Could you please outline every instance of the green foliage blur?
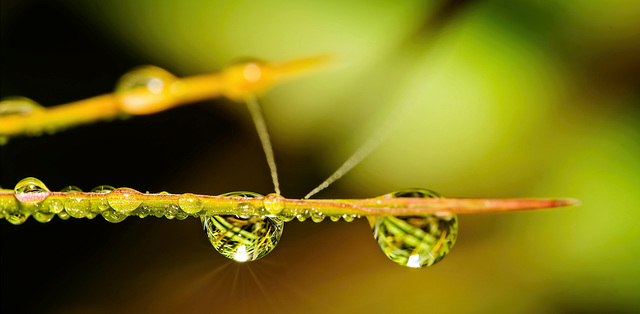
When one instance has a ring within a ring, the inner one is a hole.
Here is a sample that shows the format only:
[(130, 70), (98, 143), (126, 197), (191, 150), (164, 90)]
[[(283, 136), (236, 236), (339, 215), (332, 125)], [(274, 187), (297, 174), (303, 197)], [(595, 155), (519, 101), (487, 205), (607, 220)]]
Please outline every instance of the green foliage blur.
[[(113, 293), (85, 282), (74, 287), (90, 287), (112, 301), (59, 302), (57, 310), (64, 312), (186, 309), (197, 311), (212, 309), (290, 313), (360, 312), (389, 313), (405, 311), (459, 313), (503, 313), (640, 312), (640, 87), (640, 2), (633, 0), (599, 1), (288, 1), (186, 1), (117, 0), (111, 1), (62, 1), (58, 4), (113, 48), (135, 56), (136, 60), (166, 68), (181, 76), (215, 71), (247, 56), (273, 61), (329, 53), (337, 58), (333, 67), (277, 86), (263, 97), (263, 106), (272, 135), (284, 196), (300, 198), (334, 170), (388, 118), (402, 121), (374, 153), (333, 186), (316, 196), (320, 198), (370, 197), (409, 187), (425, 187), (450, 197), (514, 198), (519, 197), (573, 197), (583, 201), (580, 207), (519, 213), (460, 216), (460, 236), (450, 255), (430, 269), (405, 269), (388, 261), (378, 249), (364, 221), (334, 224), (293, 223), (285, 228), (282, 243), (256, 266), (227, 266), (236, 277), (224, 277), (220, 271), (200, 278), (224, 260), (209, 261), (205, 245), (186, 270), (178, 261), (125, 279), (130, 293)], [(207, 162), (209, 156), (230, 154), (241, 157), (245, 152), (238, 147), (192, 156), (195, 166), (185, 166), (172, 172), (172, 187), (179, 191), (209, 192), (212, 177), (240, 190), (254, 188), (247, 181), (264, 181), (264, 189), (269, 189), (269, 177), (229, 178), (219, 174), (220, 168), (233, 168), (246, 175), (231, 158)], [(225, 103), (223, 107), (250, 135), (253, 129), (243, 107)], [(252, 167), (265, 168), (257, 141), (250, 142), (258, 148), (250, 151)], [(135, 254), (120, 248), (108, 256), (115, 261)], [(199, 115), (216, 114), (200, 104)], [(108, 273), (91, 280), (107, 282)], [(94, 295), (76, 288), (84, 299)], [(80, 98), (71, 88), (62, 92)], [(97, 177), (99, 184), (114, 184)], [(21, 5), (10, 4), (16, 14)]]

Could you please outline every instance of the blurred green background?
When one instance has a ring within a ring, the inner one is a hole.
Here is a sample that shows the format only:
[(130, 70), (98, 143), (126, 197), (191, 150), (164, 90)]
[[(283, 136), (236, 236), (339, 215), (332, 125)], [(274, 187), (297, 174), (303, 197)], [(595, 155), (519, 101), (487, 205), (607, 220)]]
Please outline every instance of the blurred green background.
[[(451, 197), (573, 197), (583, 200), (580, 207), (517, 213), (460, 216), (460, 235), (451, 255), (429, 269), (414, 270), (395, 265), (380, 252), (364, 219), (349, 223), (288, 222), (279, 246), (261, 261), (237, 265), (216, 254), (203, 234), (199, 220), (128, 219), (115, 226), (100, 219), (38, 222), (31, 219), (21, 227), (2, 222), (1, 280), (3, 312), (170, 312), (391, 313), (405, 311), (459, 313), (603, 313), (640, 311), (640, 36), (640, 4), (633, 0), (599, 1), (230, 1), (2, 1), (1, 96), (22, 95), (49, 106), (109, 92), (120, 74), (139, 64), (154, 64), (181, 76), (215, 71), (246, 56), (275, 61), (327, 53), (335, 54), (338, 61), (329, 69), (275, 87), (263, 97), (264, 110), (272, 135), (284, 196), (300, 198), (332, 172), (389, 117), (399, 117), (401, 122), (376, 151), (340, 181), (316, 196), (323, 198), (370, 197), (409, 187), (425, 187)], [(87, 190), (102, 183), (142, 190), (217, 194), (237, 190), (271, 193), (271, 180), (250, 118), (244, 107), (222, 99), (183, 107), (159, 114), (80, 127), (49, 136), (16, 139), (0, 149), (0, 186), (11, 187), (24, 176), (36, 176), (54, 190), (73, 184)]]

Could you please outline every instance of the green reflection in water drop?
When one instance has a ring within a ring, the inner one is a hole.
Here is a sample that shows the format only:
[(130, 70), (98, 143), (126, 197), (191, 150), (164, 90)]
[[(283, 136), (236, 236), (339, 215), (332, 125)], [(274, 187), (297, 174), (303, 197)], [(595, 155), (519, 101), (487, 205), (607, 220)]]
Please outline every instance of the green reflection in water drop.
[[(447, 215), (407, 216), (381, 216), (369, 219), (375, 237), (384, 254), (393, 261), (401, 265), (414, 268), (427, 267), (436, 263), (447, 255), (456, 241), (458, 230), (457, 216), (453, 214)], [(432, 191), (420, 189), (411, 189), (388, 194), (382, 197), (414, 197), (435, 198), (440, 196)]]
[[(274, 249), (278, 242), (283, 232), (284, 222), (280, 219), (275, 217), (237, 216), (204, 216), (202, 219), (206, 233), (210, 241), (216, 250), (224, 256), (239, 262), (253, 261), (262, 258)], [(221, 195), (229, 197), (245, 197), (262, 198), (262, 196), (256, 193), (244, 192), (234, 192)], [(247, 202), (247, 204), (238, 204), (239, 207), (250, 206)]]

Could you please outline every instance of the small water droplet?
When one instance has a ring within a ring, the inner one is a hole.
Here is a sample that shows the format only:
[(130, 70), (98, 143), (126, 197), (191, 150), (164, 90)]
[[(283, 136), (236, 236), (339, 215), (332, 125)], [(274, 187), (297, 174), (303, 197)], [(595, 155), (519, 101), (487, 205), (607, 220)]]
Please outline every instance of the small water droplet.
[(79, 187), (75, 186), (67, 186), (60, 190), (60, 192), (70, 193), (68, 192), (82, 192), (82, 191)]
[(183, 220), (187, 218), (189, 215), (183, 211), (179, 210), (181, 211), (179, 211), (175, 214), (175, 218), (179, 220)]
[(241, 218), (237, 216), (204, 216), (203, 219), (204, 228), (210, 241), (216, 250), (224, 256), (239, 262), (254, 261), (268, 254), (277, 244), (283, 232), (284, 222), (278, 218), (272, 217), (253, 217)]
[(110, 209), (109, 209), (104, 211), (101, 214), (106, 221), (113, 223), (118, 223), (126, 219), (127, 215), (123, 213), (114, 211), (116, 210)]
[(135, 114), (149, 114), (164, 110), (173, 105), (175, 101), (175, 95), (181, 93), (182, 86), (177, 77), (165, 70), (155, 66), (143, 66), (134, 69), (122, 76), (117, 83), (115, 90), (122, 110), (128, 113)]
[(15, 225), (19, 225), (25, 222), (29, 216), (29, 215), (18, 212), (12, 212), (14, 213), (10, 213), (5, 217), (7, 221)]
[(51, 221), (55, 215), (54, 213), (46, 213), (40, 212), (36, 212), (33, 215), (34, 219), (42, 223), (45, 223)]
[[(96, 187), (89, 191), (92, 193), (105, 194), (105, 196), (104, 197), (100, 197), (95, 203), (95, 207), (97, 207), (97, 212), (102, 212), (110, 208), (106, 194), (108, 194), (115, 190), (115, 188), (111, 186), (107, 185), (102, 185)], [(95, 210), (95, 208), (92, 209)]]
[(204, 206), (203, 201), (194, 194), (190, 193), (185, 193), (180, 196), (178, 200), (178, 204), (181, 209), (185, 212), (189, 214), (196, 214), (202, 210)]
[(92, 193), (107, 194), (115, 190), (115, 188), (111, 186), (107, 185), (100, 185), (90, 190), (90, 193)]
[(30, 177), (21, 180), (17, 183), (14, 189), (15, 196), (21, 203), (28, 204), (38, 204), (50, 195), (49, 189), (45, 186), (43, 182), (36, 178)]
[(263, 205), (264, 207), (267, 211), (268, 212), (273, 215), (278, 215), (284, 208), (284, 202), (285, 198), (275, 193), (271, 193), (271, 194), (266, 195), (263, 200)]
[(69, 214), (65, 211), (61, 211), (63, 212), (58, 213), (58, 217), (63, 220), (68, 220), (70, 218)]
[(89, 211), (91, 204), (89, 200), (85, 198), (82, 194), (78, 193), (69, 193), (67, 197), (64, 202), (64, 206), (66, 211), (69, 216), (76, 218), (82, 218), (86, 217)]
[(325, 216), (323, 213), (316, 210), (312, 210), (310, 215), (313, 222), (318, 223), (323, 221), (325, 217)]
[(143, 201), (142, 197), (142, 193), (133, 189), (127, 188), (119, 188), (109, 193), (107, 200), (109, 205), (116, 211), (125, 214), (127, 214), (136, 209)]
[(356, 217), (356, 215), (351, 215), (345, 214), (344, 213), (343, 218), (346, 222), (352, 222)]
[(19, 96), (12, 96), (4, 98), (0, 101), (0, 116), (5, 116), (17, 114), (29, 114), (45, 108), (36, 102), (28, 98)]
[(63, 211), (64, 209), (64, 203), (62, 200), (58, 199), (48, 198), (50, 199), (45, 200), (44, 205), (48, 208), (49, 212), (57, 214)]
[(330, 221), (336, 222), (340, 220), (341, 216), (339, 215), (331, 215), (328, 217), (332, 220)]
[[(438, 215), (416, 216), (382, 216), (368, 218), (373, 230), (374, 236), (385, 255), (393, 261), (404, 266), (415, 268), (431, 266), (446, 256), (455, 243), (458, 231), (457, 216), (453, 214), (444, 216)], [(388, 194), (383, 197), (417, 197), (436, 198), (440, 195), (430, 190), (418, 189), (411, 189)]]

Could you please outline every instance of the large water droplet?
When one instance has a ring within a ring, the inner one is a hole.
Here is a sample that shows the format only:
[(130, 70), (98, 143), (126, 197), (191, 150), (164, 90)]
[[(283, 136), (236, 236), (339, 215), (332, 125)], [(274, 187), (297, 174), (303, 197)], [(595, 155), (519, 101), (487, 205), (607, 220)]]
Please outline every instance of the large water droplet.
[(181, 85), (178, 79), (174, 75), (163, 69), (153, 66), (143, 66), (132, 70), (121, 77), (117, 83), (115, 90), (122, 110), (128, 113), (135, 114), (149, 114), (164, 110), (173, 105), (175, 101), (175, 95), (181, 92)]
[(127, 188), (119, 188), (109, 193), (108, 198), (108, 204), (116, 211), (122, 213), (127, 214), (136, 209), (142, 202), (141, 193), (133, 189)]
[[(446, 256), (456, 241), (458, 229), (457, 217), (454, 213), (449, 215), (405, 216), (383, 216), (369, 218), (375, 237), (386, 256), (395, 262), (401, 265), (415, 268), (431, 266)], [(413, 189), (388, 194), (382, 197), (426, 197), (431, 198), (440, 197), (437, 193), (428, 190), (418, 189)]]
[(14, 189), (15, 197), (21, 202), (25, 204), (37, 204), (42, 201), (50, 195), (50, 191), (43, 182), (36, 178), (30, 177), (21, 180), (17, 183)]
[(180, 196), (178, 203), (179, 207), (185, 212), (189, 214), (195, 214), (199, 212), (203, 209), (204, 205), (203, 201), (195, 195), (191, 193), (185, 193)]
[[(210, 241), (216, 250), (224, 256), (239, 262), (254, 261), (268, 254), (277, 244), (283, 232), (284, 222), (278, 218), (273, 217), (239, 216), (204, 216), (202, 219), (206, 233)], [(262, 198), (260, 194), (248, 192), (231, 192), (221, 196), (228, 196)], [(245, 206), (251, 206), (248, 202)]]
[(273, 217), (253, 217), (241, 218), (237, 216), (205, 216), (203, 219), (204, 227), (210, 241), (216, 250), (226, 257), (235, 260), (239, 262), (252, 261), (256, 260), (268, 254), (277, 244), (282, 234), (284, 223), (280, 219)]

